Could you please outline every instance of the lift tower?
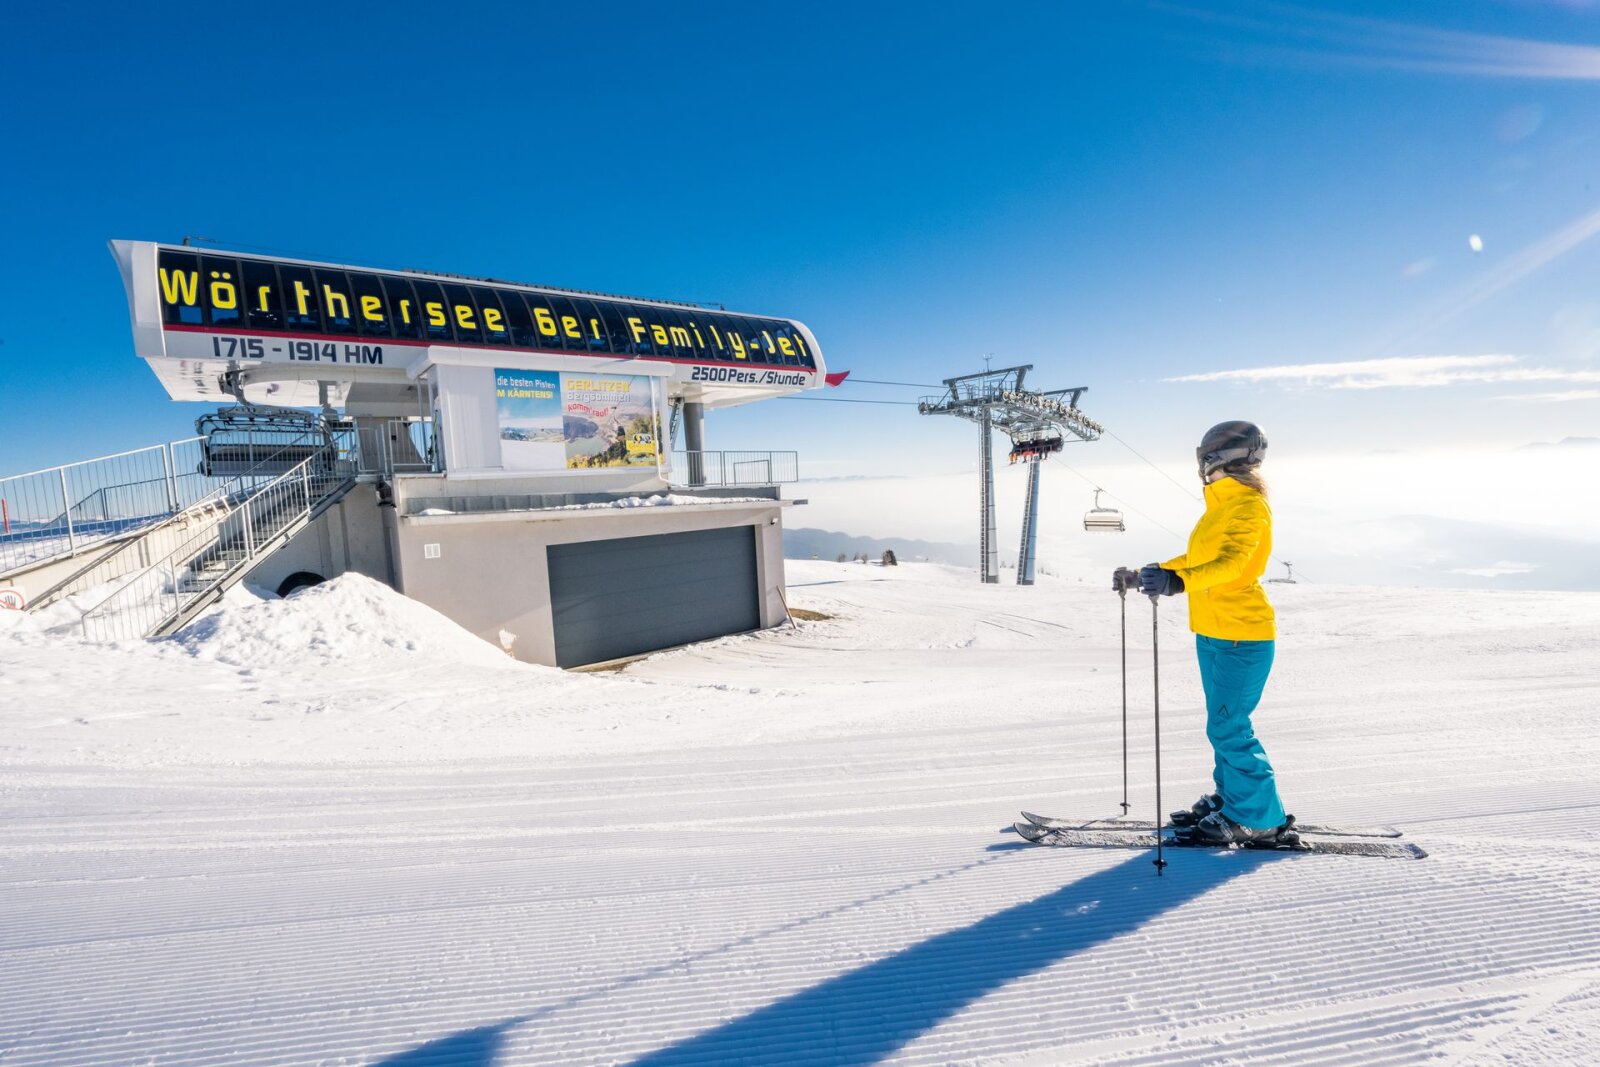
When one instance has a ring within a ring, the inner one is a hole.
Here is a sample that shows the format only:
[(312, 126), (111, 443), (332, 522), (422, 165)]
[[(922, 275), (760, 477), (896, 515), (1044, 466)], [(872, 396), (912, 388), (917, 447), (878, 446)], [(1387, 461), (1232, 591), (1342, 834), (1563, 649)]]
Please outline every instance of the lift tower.
[(1035, 392), (1024, 389), (1024, 379), (1032, 364), (945, 379), (946, 393), (918, 401), (921, 415), (951, 415), (979, 424), (981, 433), (980, 545), (982, 582), (993, 584), (999, 581), (998, 549), (995, 517), (992, 430), (999, 429), (1012, 440), (1012, 459), (1023, 458), (1031, 461), (1018, 565), (1018, 584), (1033, 585), (1037, 537), (1039, 470), (1037, 461), (1058, 450), (1068, 435), (1083, 442), (1097, 440), (1105, 430), (1078, 410), (1077, 403), (1087, 387)]

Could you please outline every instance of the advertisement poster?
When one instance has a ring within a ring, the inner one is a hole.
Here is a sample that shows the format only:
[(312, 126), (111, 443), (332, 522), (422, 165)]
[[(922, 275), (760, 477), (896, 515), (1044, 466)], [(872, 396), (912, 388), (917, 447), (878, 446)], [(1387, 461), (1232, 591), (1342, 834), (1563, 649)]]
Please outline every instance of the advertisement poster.
[(496, 406), (503, 468), (519, 470), (547, 470), (565, 467), (565, 445), (559, 376), (554, 373), (521, 371), (497, 368), (495, 372)]
[(496, 401), (503, 466), (507, 469), (540, 470), (657, 467), (659, 430), (649, 376), (534, 372), (496, 369)]
[(637, 466), (655, 467), (658, 460), (657, 445), (658, 435), (649, 377), (640, 376), (564, 373), (560, 375), (566, 466), (573, 469)]

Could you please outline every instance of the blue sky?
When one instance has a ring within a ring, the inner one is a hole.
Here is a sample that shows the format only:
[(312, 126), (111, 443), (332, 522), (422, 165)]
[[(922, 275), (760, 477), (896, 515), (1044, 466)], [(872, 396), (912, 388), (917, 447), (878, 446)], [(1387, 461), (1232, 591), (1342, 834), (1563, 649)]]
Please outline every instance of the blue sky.
[[(1185, 469), (1196, 433), (1222, 418), (1255, 418), (1283, 456), (1496, 448), (1600, 433), (1600, 222), (1600, 12), (1593, 3), (1477, 2), (1292, 6), (1271, 4), (809, 5), (278, 5), (268, 13), (225, 5), (12, 5), (0, 19), (0, 147), (0, 340), (0, 468), (13, 472), (186, 434), (197, 410), (168, 401), (132, 348), (107, 238), (175, 240), (186, 234), (351, 263), (424, 268), (697, 301), (803, 319), (834, 366), (867, 378), (929, 383), (983, 366), (1032, 362), (1039, 385), (1089, 385), (1084, 407), (1173, 471)], [(900, 406), (788, 401), (713, 415), (709, 447), (795, 448), (814, 475), (946, 473), (972, 465), (971, 432)], [(829, 398), (912, 400), (917, 389), (849, 385)], [(1073, 453), (1088, 468), (1129, 458), (1110, 442)], [(1326, 364), (1450, 356), (1445, 362), (1347, 369)]]

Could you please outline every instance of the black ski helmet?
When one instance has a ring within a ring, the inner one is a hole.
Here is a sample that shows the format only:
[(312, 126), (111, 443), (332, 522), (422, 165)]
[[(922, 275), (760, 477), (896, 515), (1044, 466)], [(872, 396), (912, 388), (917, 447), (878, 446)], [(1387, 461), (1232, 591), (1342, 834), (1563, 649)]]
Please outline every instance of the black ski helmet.
[(1259, 466), (1265, 456), (1268, 441), (1259, 427), (1249, 421), (1227, 421), (1214, 426), (1204, 434), (1196, 453), (1200, 476), (1203, 480), (1219, 468), (1249, 468)]

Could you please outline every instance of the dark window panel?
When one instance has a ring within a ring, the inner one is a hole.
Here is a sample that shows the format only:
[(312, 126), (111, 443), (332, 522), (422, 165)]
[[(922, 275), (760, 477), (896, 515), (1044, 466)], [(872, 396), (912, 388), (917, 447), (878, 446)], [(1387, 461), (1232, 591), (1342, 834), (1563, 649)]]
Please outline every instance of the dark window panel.
[(522, 291), (506, 290), (501, 293), (503, 298), (502, 302), (511, 336), (511, 344), (520, 348), (537, 348), (537, 331), (531, 312), (527, 306)]
[(392, 325), (394, 337), (406, 339), (419, 339), (423, 337), (424, 319), (420, 301), (410, 281), (402, 277), (385, 275), (382, 279), (386, 300), (386, 306)]
[(536, 339), (535, 346), (542, 349), (564, 350), (565, 344), (561, 335), (561, 327), (559, 319), (561, 312), (555, 298), (551, 294), (529, 292), (524, 295), (535, 324), (534, 335)]
[(237, 261), (231, 258), (207, 255), (200, 257), (200, 282), (203, 287), (200, 300), (208, 309), (210, 325), (237, 328), (243, 324), (244, 312), (241, 271)]
[(610, 345), (608, 351), (620, 355), (628, 355), (635, 354), (632, 338), (626, 323), (626, 306), (612, 301), (598, 300), (594, 302), (602, 320), (603, 328), (609, 336)]
[(484, 337), (480, 312), (467, 286), (456, 283), (444, 283), (443, 288), (448, 305), (447, 309), (458, 341), (466, 343), (483, 343)]
[(455, 338), (449, 302), (440, 283), (416, 278), (413, 282), (419, 304), (420, 317), (426, 339), (439, 342), (453, 342)]
[(747, 318), (738, 317), (729, 320), (735, 323), (744, 348), (744, 359), (736, 361), (743, 363), (756, 363), (765, 364), (768, 360), (758, 322)]
[(809, 341), (805, 339), (801, 331), (797, 328), (793, 328), (792, 331), (795, 341), (796, 350), (801, 354), (801, 365), (813, 370), (816, 369), (815, 355)]
[(317, 268), (312, 271), (316, 286), (315, 296), (322, 309), (324, 332), (339, 335), (348, 335), (356, 333), (354, 300), (349, 282), (343, 271), (339, 271)]
[[(478, 306), (485, 343), (507, 345), (511, 344), (510, 325), (500, 296), (497, 290), (475, 285), (470, 291)], [(515, 294), (510, 295), (515, 299)]]
[(721, 313), (709, 313), (700, 320), (700, 329), (706, 340), (708, 359), (721, 362), (731, 362), (733, 358), (733, 347), (729, 332), (731, 318)]
[(572, 298), (574, 306), (581, 317), (581, 329), (584, 336), (582, 344), (588, 352), (598, 354), (612, 351), (608, 330), (599, 309), (594, 301), (581, 298)]
[(673, 309), (653, 307), (649, 310), (656, 322), (667, 330), (668, 340), (665, 346), (658, 345), (659, 354), (679, 359), (694, 359), (695, 355), (692, 345), (692, 336), (688, 334), (686, 321)]
[(587, 347), (583, 335), (584, 322), (581, 312), (570, 298), (553, 294), (548, 297), (548, 304), (554, 316), (561, 347), (571, 351), (586, 351)]
[(361, 272), (349, 272), (349, 279), (352, 292), (352, 312), (361, 336), (380, 337), (389, 337), (391, 316), (387, 306), (381, 281), (377, 275)]
[(778, 343), (778, 339), (785, 324), (780, 320), (764, 319), (757, 322), (762, 332), (762, 340), (766, 348), (766, 358), (769, 363), (776, 365), (799, 366), (798, 353), (785, 354)]
[(312, 271), (308, 268), (285, 264), (280, 266), (280, 281), (283, 287), (283, 300), (285, 312), (285, 324), (289, 330), (304, 332), (321, 332), (321, 319), (318, 290)]
[(643, 305), (624, 304), (619, 307), (628, 346), (628, 354), (643, 356), (662, 354), (657, 344), (651, 327), (654, 309)]
[(782, 365), (782, 359), (771, 352), (766, 344), (766, 333), (770, 324), (766, 319), (743, 319), (745, 326), (743, 332), (746, 340), (748, 362), (761, 365)]
[(785, 361), (791, 365), (799, 367), (804, 367), (808, 365), (803, 353), (805, 349), (799, 338), (798, 333), (789, 322), (779, 322), (778, 330), (774, 331), (775, 339), (779, 339), (781, 355), (782, 342), (787, 339), (791, 354), (784, 355)]
[(203, 305), (205, 298), (203, 279), (198, 254), (160, 250), (158, 257), (158, 284), (163, 313), (163, 321), (168, 324), (203, 325), (205, 320)]
[(777, 342), (784, 324), (779, 320), (769, 320), (760, 321), (763, 332), (762, 342), (769, 343), (767, 358), (770, 364), (798, 366), (798, 354), (788, 355), (784, 353)]
[[(714, 336), (709, 327), (711, 316), (699, 311), (683, 311), (681, 316), (690, 331), (691, 340), (694, 344), (693, 359), (704, 362), (716, 361), (720, 358), (719, 351)], [(724, 349), (721, 354), (726, 354)]]
[(243, 278), (243, 296), (248, 308), (248, 322), (252, 329), (280, 331), (285, 328), (282, 288), (279, 282), (277, 267), (273, 263), (254, 260), (244, 260), (242, 264)]

